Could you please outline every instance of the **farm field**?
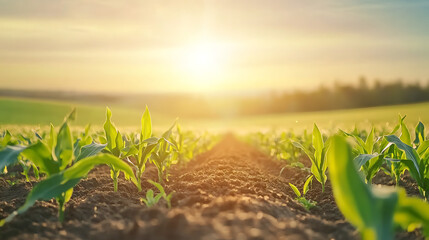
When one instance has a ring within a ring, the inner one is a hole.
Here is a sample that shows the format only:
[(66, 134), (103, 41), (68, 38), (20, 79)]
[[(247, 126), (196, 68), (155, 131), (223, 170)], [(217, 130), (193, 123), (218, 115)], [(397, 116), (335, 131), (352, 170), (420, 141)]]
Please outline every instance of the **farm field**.
[(259, 1), (237, 0), (172, 1), (100, 0), (70, 1), (24, 0), (0, 1), (0, 240), (354, 240), (429, 240), (429, 27), (429, 1), (374, 0), (318, 1), (275, 0)]
[[(3, 171), (0, 181), (0, 235), (3, 239), (210, 239), (352, 239), (392, 239), (424, 239), (428, 225), (427, 218), (429, 190), (426, 179), (429, 163), (429, 138), (422, 122), (409, 129), (406, 117), (400, 117), (386, 125), (369, 128), (354, 128), (350, 131), (327, 131), (314, 125), (312, 131), (248, 132), (239, 135), (220, 133), (214, 134), (185, 130), (176, 122), (161, 134), (153, 130), (153, 120), (147, 108), (142, 115), (140, 131), (122, 132), (114, 122), (116, 114), (107, 108), (102, 130), (89, 128), (70, 129), (77, 116), (75, 110), (66, 115), (61, 127), (12, 133), (4, 128), (0, 139), (0, 167)], [(422, 107), (413, 104), (410, 109)], [(377, 205), (367, 204), (377, 200)]]
[[(388, 127), (392, 125), (392, 119), (396, 119), (398, 115), (407, 116), (408, 123), (414, 124), (419, 121), (429, 124), (429, 103), (414, 104), (342, 110), (283, 114), (240, 117), (217, 119), (201, 119), (183, 118), (179, 116), (167, 116), (162, 114), (153, 113), (152, 117), (157, 123), (157, 128), (168, 127), (175, 118), (179, 117), (179, 122), (188, 129), (200, 130), (205, 129), (217, 132), (234, 131), (239, 132), (281, 130), (296, 130), (311, 129), (312, 124), (316, 122), (322, 128), (335, 130), (339, 128), (350, 129), (355, 126), (359, 127), (384, 126)], [(89, 123), (97, 129), (103, 124), (105, 107), (100, 105), (80, 104), (56, 101), (6, 98), (0, 98), (0, 126), (9, 126), (13, 128), (13, 125), (28, 126), (43, 126), (52, 123), (57, 125), (61, 123), (65, 114), (76, 106), (78, 116), (73, 125), (83, 127)], [(119, 127), (134, 130), (139, 128), (141, 110), (134, 108), (127, 108), (123, 106), (113, 106), (112, 108), (115, 113), (115, 120)]]

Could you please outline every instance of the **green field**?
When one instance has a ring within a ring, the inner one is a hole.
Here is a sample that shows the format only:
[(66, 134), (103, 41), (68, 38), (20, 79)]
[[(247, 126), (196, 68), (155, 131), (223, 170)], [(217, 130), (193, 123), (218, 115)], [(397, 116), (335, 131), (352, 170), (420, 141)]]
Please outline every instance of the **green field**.
[[(355, 126), (366, 127), (371, 124), (378, 125), (396, 124), (398, 114), (407, 115), (407, 123), (413, 125), (419, 121), (429, 125), (429, 103), (414, 104), (370, 108), (329, 111), (268, 115), (248, 117), (234, 117), (214, 119), (198, 119), (180, 118), (180, 116), (169, 116), (157, 113), (157, 109), (151, 109), (152, 116), (155, 128), (164, 128), (170, 125), (176, 117), (179, 117), (179, 123), (189, 129), (219, 131), (266, 131), (274, 129), (292, 129), (299, 130), (305, 128), (310, 130), (314, 121), (323, 129), (333, 129), (342, 128), (349, 129)], [(84, 126), (89, 123), (96, 127), (103, 125), (105, 118), (105, 106), (86, 104), (27, 99), (1, 98), (0, 103), (0, 127), (8, 127), (12, 125), (27, 126), (44, 126), (52, 123), (57, 126), (62, 122), (63, 118), (74, 106), (77, 110), (77, 118), (73, 126)], [(113, 121), (121, 128), (139, 129), (140, 125), (140, 119), (144, 109), (139, 109), (113, 105), (109, 106), (113, 113)]]

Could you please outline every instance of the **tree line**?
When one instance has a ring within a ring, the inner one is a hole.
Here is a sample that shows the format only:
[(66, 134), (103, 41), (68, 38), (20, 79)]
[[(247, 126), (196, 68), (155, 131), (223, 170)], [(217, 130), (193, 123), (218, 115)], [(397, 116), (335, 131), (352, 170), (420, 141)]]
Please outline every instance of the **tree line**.
[(274, 113), (299, 112), (357, 108), (403, 104), (429, 101), (429, 85), (423, 85), (420, 83), (405, 83), (401, 80), (390, 82), (383, 82), (376, 80), (370, 85), (365, 77), (359, 79), (357, 84), (342, 84), (337, 82), (331, 87), (321, 86), (313, 91), (305, 91), (299, 90), (292, 92), (285, 92), (278, 94), (272, 94), (264, 99), (259, 98), (247, 99), (243, 99), (241, 103), (241, 113), (246, 115)]

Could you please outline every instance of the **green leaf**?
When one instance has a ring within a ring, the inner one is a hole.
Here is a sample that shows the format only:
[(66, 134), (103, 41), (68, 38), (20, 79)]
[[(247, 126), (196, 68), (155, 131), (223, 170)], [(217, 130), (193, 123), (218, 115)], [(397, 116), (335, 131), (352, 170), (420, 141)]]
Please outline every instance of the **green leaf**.
[(413, 232), (414, 228), (423, 227), (423, 232), (426, 237), (429, 237), (429, 205), (421, 199), (413, 197), (407, 197), (404, 189), (399, 189), (399, 199), (394, 215), (394, 222), (401, 226), (404, 229), (406, 229)]
[(416, 126), (415, 133), (415, 137), (414, 144), (416, 144), (416, 145), (420, 143), (420, 141), (423, 141), (425, 136), (424, 133), (424, 125), (423, 123), (419, 121), (418, 125)]
[(34, 205), (37, 200), (49, 200), (58, 196), (65, 192), (76, 185), (80, 180), (80, 178), (72, 179), (68, 179), (64, 177), (63, 173), (59, 173), (51, 176), (42, 181), (35, 185), (27, 197), (24, 205), (20, 207), (17, 211), (15, 211), (10, 215), (4, 219), (0, 221), (0, 226), (2, 226), (6, 223), (11, 221), (16, 215), (21, 214), (28, 210), (28, 209)]
[(159, 202), (160, 198), (164, 196), (161, 194), (157, 194), (154, 199), (155, 204)]
[(74, 107), (69, 114), (65, 117), (64, 122), (74, 121), (76, 118), (76, 108)]
[(314, 176), (310, 176), (306, 181), (303, 187), (303, 196), (305, 196), (309, 190), (309, 186), (312, 181), (313, 177)]
[(404, 117), (400, 119), (401, 132), (401, 136), (400, 138), (405, 144), (410, 145), (411, 145), (411, 138), (410, 133), (408, 129), (408, 128), (404, 122), (405, 116)]
[(312, 136), (312, 140), (313, 146), (315, 149), (315, 156), (316, 160), (320, 160), (321, 157), (316, 156), (319, 155), (321, 155), (324, 147), (323, 139), (320, 131), (316, 124), (314, 124), (313, 132)]
[(357, 169), (361, 169), (361, 167), (367, 163), (367, 162), (373, 158), (378, 157), (378, 154), (361, 154), (357, 156), (353, 159), (353, 161), (356, 165)]
[(303, 146), (301, 143), (297, 142), (292, 142), (293, 146), (297, 147), (298, 148), (299, 148), (305, 152), (305, 153), (309, 158), (313, 164), (317, 165), (318, 164), (314, 162), (314, 159), (311, 152), (310, 151), (310, 150)]
[(141, 173), (143, 173), (144, 167), (148, 159), (152, 153), (156, 148), (158, 144), (158, 143), (154, 144), (151, 144), (143, 148), (141, 151), (138, 167), (141, 171)]
[(143, 114), (141, 121), (142, 126), (141, 135), (141, 141), (142, 141), (151, 137), (152, 133), (152, 125), (150, 113), (148, 108), (146, 105), (146, 108)]
[(51, 150), (55, 149), (55, 146), (57, 142), (57, 134), (56, 134), (54, 126), (51, 123), (50, 125), (50, 137), (48, 141), (48, 145)]
[(374, 128), (372, 128), (369, 135), (368, 136), (365, 143), (365, 149), (369, 155), (370, 154), (373, 152), (374, 138)]
[(40, 141), (28, 147), (23, 151), (22, 155), (30, 161), (39, 168), (39, 171), (48, 175), (49, 176), (57, 173), (60, 172), (60, 163), (56, 161), (52, 158), (52, 154), (48, 146), (44, 143)]
[[(417, 149), (417, 153), (419, 154), (420, 157), (429, 147), (429, 140), (424, 140), (424, 141), (422, 140), (419, 145)], [(424, 159), (424, 157), (421, 157), (421, 159)]]
[(15, 216), (24, 212), (30, 208), (38, 200), (47, 200), (61, 196), (64, 192), (67, 200), (70, 196), (66, 192), (73, 188), (84, 177), (88, 174), (91, 169), (97, 165), (104, 164), (114, 166), (119, 171), (123, 171), (125, 175), (129, 176), (133, 183), (137, 186), (137, 180), (134, 175), (133, 171), (129, 165), (128, 165), (120, 159), (110, 154), (100, 154), (98, 155), (82, 159), (71, 167), (59, 173), (53, 175), (38, 183), (31, 191), (28, 195), (25, 204), (6, 218), (0, 221), (0, 227), (6, 222), (11, 221)]
[(162, 134), (162, 137), (166, 139), (166, 140), (169, 139), (172, 133), (172, 131), (176, 124), (177, 120), (173, 123), (173, 124), (167, 131)]
[(150, 137), (152, 138), (148, 138), (142, 141), (142, 143), (155, 144), (157, 144), (160, 139), (156, 137)]
[(164, 189), (161, 184), (158, 183), (151, 180), (148, 180), (148, 182), (155, 186), (160, 192), (160, 193), (164, 195), (165, 193)]
[(2, 173), (5, 168), (6, 167), (10, 165), (16, 164), (18, 161), (18, 157), (21, 153), (21, 152), (25, 150), (26, 148), (25, 146), (15, 145), (13, 146), (7, 146), (0, 151), (0, 173)]
[(104, 124), (104, 128), (106, 137), (107, 145), (107, 149), (112, 150), (116, 147), (116, 141), (115, 143), (117, 131), (115, 127), (111, 121), (111, 117), (112, 115), (111, 111), (107, 106), (106, 108), (106, 120)]
[(68, 122), (65, 122), (60, 129), (60, 130), (57, 137), (57, 142), (55, 148), (55, 155), (57, 159), (60, 164), (60, 170), (62, 170), (66, 168), (72, 162), (73, 158), (73, 140), (70, 129), (67, 123)]
[(370, 191), (356, 170), (352, 159), (352, 151), (349, 145), (343, 137), (338, 136), (334, 136), (331, 140), (330, 148), (327, 154), (329, 168), (330, 178), (336, 203), (346, 219), (356, 226), (359, 230), (365, 229), (373, 225), (373, 209), (374, 199)]
[(347, 136), (352, 137), (355, 139), (358, 145), (359, 152), (362, 154), (371, 154), (366, 151), (366, 145), (364, 141), (357, 135), (350, 134), (341, 130), (342, 133)]
[(390, 142), (395, 144), (398, 148), (404, 151), (407, 158), (407, 159), (412, 161), (419, 175), (421, 175), (419, 167), (420, 161), (419, 155), (417, 153), (415, 149), (401, 141), (397, 136), (393, 135), (388, 135), (390, 136), (385, 136), (386, 140)]
[(1, 140), (0, 149), (3, 146), (7, 146), (9, 143), (12, 137), (12, 136), (8, 130), (6, 130), (6, 132), (4, 134), (2, 141)]
[(416, 168), (413, 161), (411, 160), (406, 159), (402, 159), (400, 162), (402, 163), (408, 168), (409, 172), (414, 179), (415, 179), (419, 186), (423, 186), (423, 179), (420, 172), (418, 168)]
[(371, 182), (373, 177), (374, 177), (377, 172), (379, 171), (381, 166), (384, 162), (384, 156), (382, 155), (380, 155), (376, 157), (369, 160), (369, 162), (367, 170), (367, 177), (366, 175), (367, 182)]
[(108, 144), (101, 144), (94, 142), (92, 144), (86, 145), (82, 147), (79, 155), (76, 160), (76, 161), (80, 161), (78, 160), (88, 157), (93, 156), (101, 152), (107, 145)]
[(113, 166), (117, 171), (122, 171), (125, 175), (130, 177), (131, 181), (137, 186), (137, 180), (134, 175), (132, 168), (121, 159), (110, 154), (100, 154), (82, 159), (71, 167), (64, 171), (65, 177), (69, 179), (76, 178), (81, 178), (87, 175), (90, 170), (97, 165), (104, 164)]
[(121, 156), (124, 158), (126, 158), (130, 156), (136, 155), (140, 152), (139, 151), (136, 146), (137, 145), (132, 145), (128, 147), (123, 149), (124, 154)]
[(152, 199), (153, 199), (154, 193), (152, 189), (149, 189), (146, 193), (146, 199), (149, 199), (147, 200)]
[(84, 131), (84, 136), (88, 136), (89, 135), (90, 127), (91, 129), (91, 124), (87, 124)]
[(292, 189), (296, 195), (297, 197), (301, 197), (301, 194), (297, 187), (293, 184), (291, 183), (289, 183), (289, 185)]

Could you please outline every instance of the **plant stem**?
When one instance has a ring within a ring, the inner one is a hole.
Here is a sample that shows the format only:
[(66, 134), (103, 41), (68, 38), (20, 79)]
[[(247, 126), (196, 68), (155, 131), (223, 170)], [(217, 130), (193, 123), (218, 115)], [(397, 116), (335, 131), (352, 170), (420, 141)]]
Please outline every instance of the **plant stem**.
[(138, 185), (137, 188), (138, 186), (138, 191), (141, 192), (142, 190), (141, 185), (141, 181), (142, 173), (141, 175), (140, 170), (138, 170), (137, 173), (137, 181)]
[(58, 199), (57, 197), (58, 207), (58, 217), (60, 223), (61, 221), (61, 224), (64, 220), (64, 216), (65, 206), (64, 199), (63, 197), (59, 197)]
[(118, 178), (115, 173), (113, 180), (114, 182), (114, 192), (117, 192), (118, 190)]
[(162, 171), (159, 167), (158, 169), (158, 173), (159, 183), (162, 184), (163, 180)]

